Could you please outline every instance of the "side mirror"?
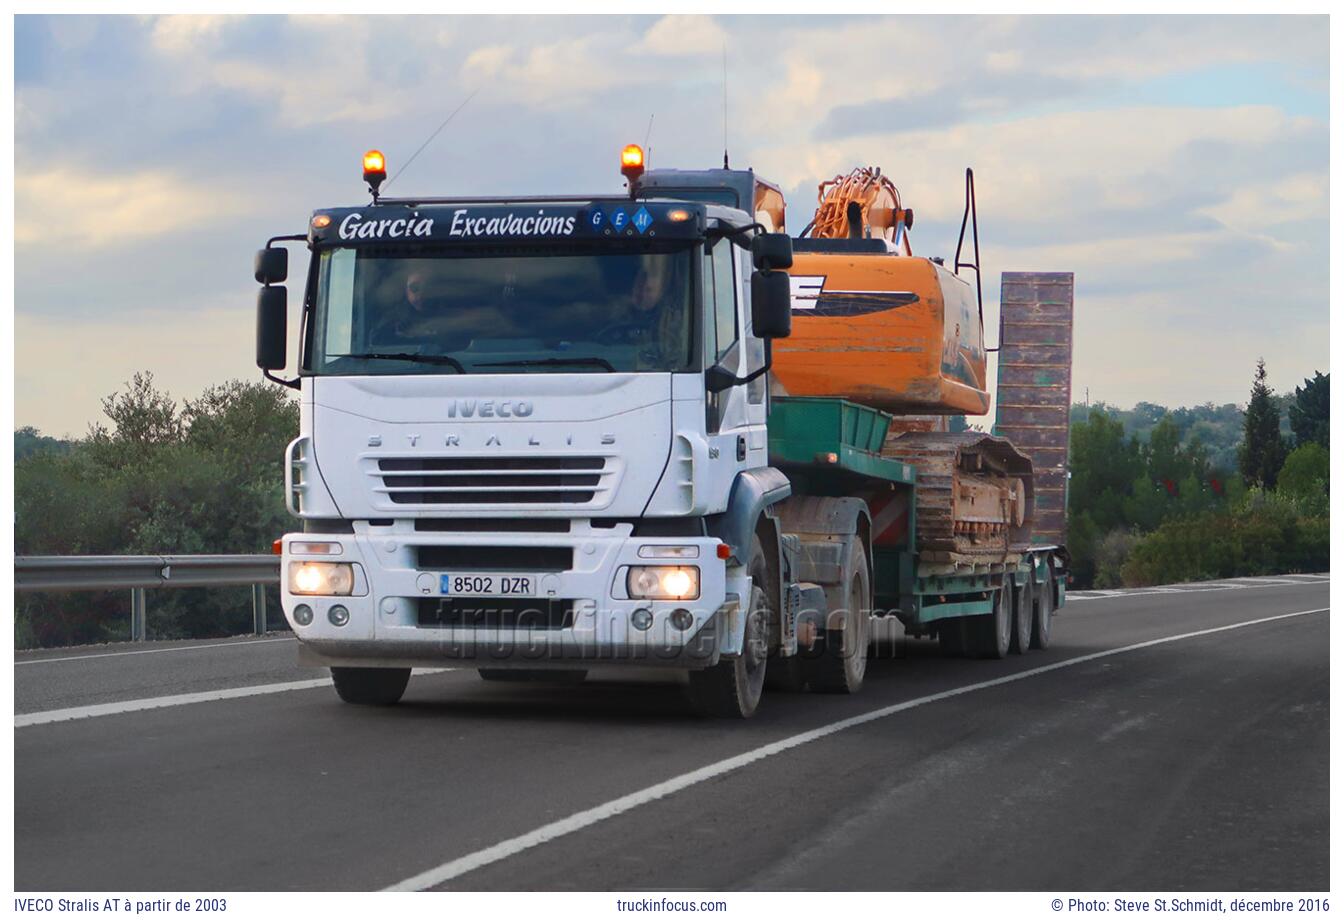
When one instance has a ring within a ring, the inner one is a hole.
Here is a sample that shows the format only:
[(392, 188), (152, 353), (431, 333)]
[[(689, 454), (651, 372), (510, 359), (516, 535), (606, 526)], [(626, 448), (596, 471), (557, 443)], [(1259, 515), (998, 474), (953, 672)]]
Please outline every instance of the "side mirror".
[(267, 286), (258, 291), (256, 334), (256, 363), (262, 370), (282, 370), (286, 365), (287, 313), (287, 289), (283, 286)]
[(287, 277), (288, 250), (281, 247), (267, 248), (257, 251), (254, 262), (254, 272), (256, 281), (264, 285), (279, 284), (285, 282)]
[(789, 276), (781, 271), (755, 271), (751, 278), (752, 322), (754, 335), (767, 339), (788, 337), (791, 332), (792, 304)]
[(786, 233), (758, 233), (752, 238), (751, 247), (754, 268), (766, 271), (789, 269), (793, 263), (792, 240)]

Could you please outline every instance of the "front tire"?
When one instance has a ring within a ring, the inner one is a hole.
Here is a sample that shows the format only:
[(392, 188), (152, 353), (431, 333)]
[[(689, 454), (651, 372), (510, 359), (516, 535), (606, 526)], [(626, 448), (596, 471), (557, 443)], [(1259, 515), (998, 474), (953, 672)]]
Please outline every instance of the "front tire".
[(397, 703), (405, 692), (411, 673), (411, 668), (367, 668), (333, 667), (331, 673), (333, 684), (338, 695), (344, 702), (359, 705), (389, 706)]
[(703, 714), (722, 718), (745, 719), (753, 715), (759, 704), (764, 687), (768, 655), (768, 628), (773, 619), (768, 595), (764, 587), (768, 583), (769, 571), (760, 540), (757, 536), (753, 541), (747, 569), (752, 581), (745, 626), (742, 652), (730, 658), (724, 657), (713, 667), (689, 672), (689, 694), (694, 707)]

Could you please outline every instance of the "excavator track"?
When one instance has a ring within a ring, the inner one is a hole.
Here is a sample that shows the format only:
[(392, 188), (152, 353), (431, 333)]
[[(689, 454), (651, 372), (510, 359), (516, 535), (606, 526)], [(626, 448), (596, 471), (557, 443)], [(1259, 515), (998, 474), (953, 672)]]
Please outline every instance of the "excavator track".
[(917, 468), (916, 493), (917, 522), (916, 546), (922, 562), (967, 563), (1012, 562), (1031, 541), (1033, 490), (1032, 460), (1004, 439), (974, 431), (956, 433), (907, 431), (889, 435), (881, 454)]

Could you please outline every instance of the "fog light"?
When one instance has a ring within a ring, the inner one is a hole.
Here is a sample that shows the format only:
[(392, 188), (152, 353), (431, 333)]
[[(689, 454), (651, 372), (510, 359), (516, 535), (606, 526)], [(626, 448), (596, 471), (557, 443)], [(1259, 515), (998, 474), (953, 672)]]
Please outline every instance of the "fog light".
[(348, 609), (342, 605), (337, 604), (331, 607), (328, 613), (328, 618), (331, 624), (338, 627), (342, 627), (349, 622), (350, 616)]
[(649, 609), (643, 608), (638, 608), (631, 614), (631, 622), (637, 629), (646, 630), (651, 627), (653, 620), (653, 614)]
[(312, 623), (313, 619), (313, 611), (311, 607), (305, 604), (298, 604), (293, 611), (293, 618), (296, 624), (302, 626), (306, 626)]
[(694, 622), (694, 618), (691, 612), (684, 608), (678, 608), (671, 613), (670, 620), (672, 625), (680, 631), (684, 631), (690, 628)]

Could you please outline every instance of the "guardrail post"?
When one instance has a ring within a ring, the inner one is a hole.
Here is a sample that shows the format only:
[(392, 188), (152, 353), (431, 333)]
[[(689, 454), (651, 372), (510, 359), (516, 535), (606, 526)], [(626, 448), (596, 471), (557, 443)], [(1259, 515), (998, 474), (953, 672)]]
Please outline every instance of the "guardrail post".
[(266, 635), (267, 628), (266, 589), (264, 584), (253, 584), (252, 589), (253, 610), (254, 618), (254, 634), (258, 636)]
[(146, 597), (144, 588), (131, 588), (131, 642), (146, 641)]

